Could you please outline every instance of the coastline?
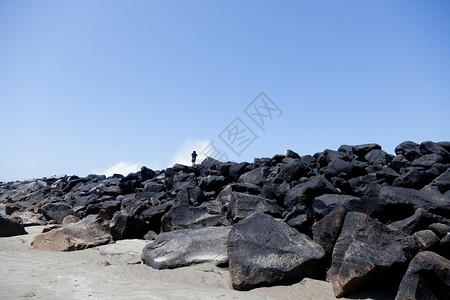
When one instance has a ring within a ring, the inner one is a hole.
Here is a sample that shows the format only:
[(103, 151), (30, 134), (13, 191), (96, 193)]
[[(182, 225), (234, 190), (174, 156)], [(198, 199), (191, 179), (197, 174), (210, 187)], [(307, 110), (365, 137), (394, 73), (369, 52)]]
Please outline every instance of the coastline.
[[(247, 292), (232, 290), (228, 269), (208, 264), (197, 265), (169, 270), (157, 270), (140, 263), (141, 250), (148, 241), (142, 240), (122, 240), (115, 243), (79, 251), (65, 252), (52, 252), (28, 249), (31, 241), (36, 234), (41, 232), (44, 226), (25, 227), (29, 234), (0, 239), (0, 277), (0, 298), (5, 299), (112, 299), (271, 299), (307, 299), (316, 300), (335, 299), (331, 283), (307, 278), (293, 285), (258, 288)], [(360, 299), (377, 299), (369, 293), (365, 293)]]

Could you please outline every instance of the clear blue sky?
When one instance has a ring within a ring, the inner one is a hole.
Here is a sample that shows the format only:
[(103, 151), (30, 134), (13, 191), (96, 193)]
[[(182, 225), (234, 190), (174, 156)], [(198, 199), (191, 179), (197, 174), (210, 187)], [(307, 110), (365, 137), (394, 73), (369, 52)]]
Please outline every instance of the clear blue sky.
[[(450, 140), (450, 1), (260, 1), (18, 1), (1, 0), (0, 5), (0, 181), (66, 174), (85, 175), (107, 169), (120, 162), (158, 169), (169, 167), (180, 153), (189, 159), (191, 149), (203, 141), (211, 141), (228, 153), (231, 160), (240, 161), (282, 153), (289, 148), (302, 155), (337, 148), (342, 144), (378, 143), (390, 154), (401, 141)], [(218, 136), (238, 116), (259, 136), (238, 158)], [(268, 122), (264, 133), (245, 113), (244, 109), (263, 90), (283, 112)]]

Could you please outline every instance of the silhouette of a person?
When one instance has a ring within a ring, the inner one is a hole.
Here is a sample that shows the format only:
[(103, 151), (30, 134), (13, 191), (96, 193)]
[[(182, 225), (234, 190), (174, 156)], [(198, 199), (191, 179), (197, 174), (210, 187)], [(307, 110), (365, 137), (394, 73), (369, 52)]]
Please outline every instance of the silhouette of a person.
[(194, 163), (195, 165), (196, 159), (197, 155), (198, 156), (196, 152), (197, 151), (193, 151), (192, 155), (191, 153), (192, 161), (191, 159), (193, 165)]

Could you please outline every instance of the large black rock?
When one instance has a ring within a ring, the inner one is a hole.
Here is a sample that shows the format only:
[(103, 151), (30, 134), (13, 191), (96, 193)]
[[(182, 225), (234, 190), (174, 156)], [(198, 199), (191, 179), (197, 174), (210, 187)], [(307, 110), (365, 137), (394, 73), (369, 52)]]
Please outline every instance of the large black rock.
[(235, 192), (233, 192), (228, 206), (228, 218), (230, 219), (235, 223), (236, 223), (252, 214), (256, 212), (269, 214), (275, 217), (281, 217), (283, 210), (282, 208), (278, 206), (275, 200), (268, 199), (258, 196)]
[(300, 279), (305, 276), (318, 276), (323, 270), (322, 262), (325, 255), (323, 248), (314, 242), (307, 236), (298, 232), (281, 221), (267, 215), (256, 213), (234, 225), (229, 235), (227, 246), (231, 279), (233, 287), (238, 290), (247, 290), (258, 287), (292, 282)]
[(69, 205), (62, 203), (50, 203), (41, 207), (42, 214), (49, 220), (53, 220), (57, 222), (58, 223), (62, 223), (63, 220), (66, 216), (71, 215), (75, 215), (75, 213)]
[(144, 263), (156, 269), (171, 269), (201, 263), (209, 263), (217, 265), (227, 265), (228, 259), (226, 244), (231, 227), (209, 227), (200, 229), (185, 229), (163, 233), (157, 236), (155, 240), (146, 245), (142, 253), (142, 259)]
[(21, 224), (20, 219), (21, 218), (15, 219), (17, 218), (4, 217), (0, 215), (0, 237), (6, 237), (18, 235), (27, 234), (27, 233), (24, 228), (23, 224)]
[(450, 299), (450, 261), (447, 259), (432, 252), (426, 251), (418, 253), (410, 263), (406, 273), (402, 280), (395, 299), (396, 300), (427, 299), (435, 299), (439, 300)]
[(405, 234), (400, 231), (392, 230), (382, 223), (374, 220), (363, 213), (349, 212), (345, 218), (341, 233), (335, 245), (332, 257), (332, 265), (329, 271), (329, 275), (336, 297), (341, 297), (364, 288), (378, 284), (384, 286), (392, 286), (395, 288), (400, 281), (407, 264), (414, 254), (418, 247), (418, 243), (414, 237)]
[(337, 193), (337, 191), (333, 185), (323, 176), (316, 176), (305, 182), (296, 185), (292, 188), (289, 191), (286, 195), (284, 200), (284, 204), (287, 209), (290, 210), (296, 205), (301, 204), (307, 206), (311, 206), (313, 199), (318, 196), (325, 194)]

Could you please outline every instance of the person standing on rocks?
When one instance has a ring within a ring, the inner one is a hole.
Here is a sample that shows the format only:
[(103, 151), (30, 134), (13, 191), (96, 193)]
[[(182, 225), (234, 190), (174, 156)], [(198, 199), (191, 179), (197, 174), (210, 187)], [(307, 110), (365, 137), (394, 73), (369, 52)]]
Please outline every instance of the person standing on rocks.
[(191, 160), (193, 165), (194, 165), (196, 161), (196, 157), (198, 156), (195, 150), (194, 150), (192, 154), (191, 153), (192, 160)]

